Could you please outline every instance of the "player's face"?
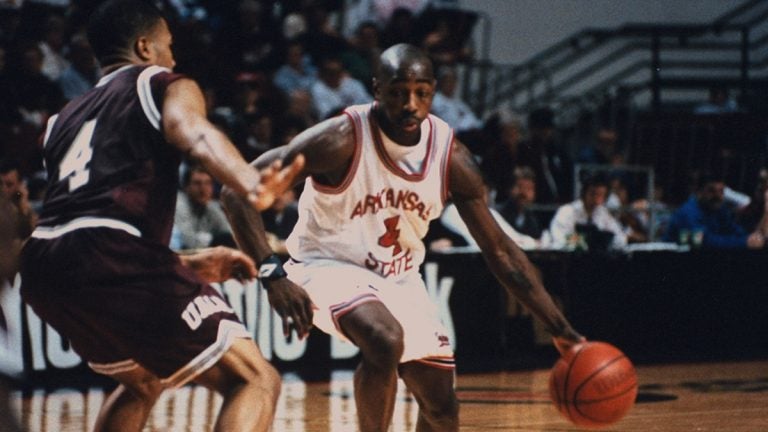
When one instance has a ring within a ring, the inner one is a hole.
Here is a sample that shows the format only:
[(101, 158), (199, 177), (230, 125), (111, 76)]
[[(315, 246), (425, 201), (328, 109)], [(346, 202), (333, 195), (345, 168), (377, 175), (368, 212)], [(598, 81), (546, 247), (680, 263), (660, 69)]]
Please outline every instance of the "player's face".
[(149, 46), (150, 52), (150, 62), (153, 64), (171, 69), (175, 66), (175, 62), (171, 48), (172, 44), (172, 36), (165, 20), (161, 20), (155, 28), (150, 37), (150, 42)]
[(380, 105), (380, 111), (385, 117), (382, 126), (390, 137), (401, 144), (413, 144), (418, 141), (420, 134), (420, 126), (429, 113), (435, 89), (435, 82), (431, 73), (431, 69), (420, 63), (414, 63), (408, 67), (397, 71), (394, 75), (381, 80), (377, 79), (374, 84), (374, 90), (376, 98)]

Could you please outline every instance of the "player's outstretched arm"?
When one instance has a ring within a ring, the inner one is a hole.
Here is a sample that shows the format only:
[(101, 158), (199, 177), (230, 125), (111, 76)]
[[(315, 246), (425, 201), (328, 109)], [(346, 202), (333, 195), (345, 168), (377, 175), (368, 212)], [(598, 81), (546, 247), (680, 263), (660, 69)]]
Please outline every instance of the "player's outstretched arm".
[(545, 289), (532, 264), (524, 253), (503, 231), (497, 224), (488, 207), (486, 186), (479, 168), (467, 148), (456, 140), (449, 168), (450, 191), (454, 202), (462, 218), (479, 247), (492, 272), (505, 288), (528, 308), (545, 326), (555, 339), (555, 345), (562, 353), (574, 344), (584, 340), (571, 326)]
[(252, 206), (259, 210), (265, 209), (272, 205), (275, 197), (280, 195), (293, 184), (294, 179), (303, 168), (303, 156), (294, 157), (291, 164), (283, 166), (279, 163), (265, 167), (261, 174), (248, 165), (231, 141), (207, 119), (203, 94), (198, 85), (190, 79), (179, 79), (168, 86), (163, 105), (163, 130), (167, 141), (184, 152), (191, 158), (198, 161), (219, 181), (247, 199)]

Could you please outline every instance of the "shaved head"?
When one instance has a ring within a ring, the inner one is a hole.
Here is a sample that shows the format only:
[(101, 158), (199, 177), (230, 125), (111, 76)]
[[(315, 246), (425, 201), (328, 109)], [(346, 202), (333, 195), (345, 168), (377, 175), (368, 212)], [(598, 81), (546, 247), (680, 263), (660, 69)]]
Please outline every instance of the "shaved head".
[(434, 80), (434, 75), (432, 63), (429, 57), (422, 51), (413, 45), (405, 44), (397, 44), (387, 49), (381, 54), (379, 67), (376, 76), (377, 80), (381, 81), (385, 81), (406, 79), (413, 77), (419, 80)]

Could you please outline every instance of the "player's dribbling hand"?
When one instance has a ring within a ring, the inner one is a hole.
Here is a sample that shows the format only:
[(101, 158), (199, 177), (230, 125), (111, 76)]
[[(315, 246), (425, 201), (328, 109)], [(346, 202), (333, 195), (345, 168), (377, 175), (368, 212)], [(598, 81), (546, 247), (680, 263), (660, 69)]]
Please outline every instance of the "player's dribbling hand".
[(280, 316), (282, 320), (284, 337), (289, 338), (292, 334), (292, 330), (295, 330), (301, 340), (309, 334), (312, 327), (313, 316), (315, 307), (305, 290), (285, 277), (270, 281), (263, 281), (267, 286), (268, 297), (271, 305)]
[(570, 330), (562, 335), (553, 337), (553, 343), (559, 352), (561, 356), (565, 356), (571, 349), (575, 345), (586, 342), (586, 338), (572, 330)]
[(294, 180), (304, 167), (305, 161), (304, 156), (299, 153), (287, 167), (282, 167), (282, 160), (277, 160), (267, 167), (260, 170), (260, 183), (257, 190), (248, 194), (248, 200), (254, 208), (261, 211), (271, 207), (276, 197), (280, 196), (287, 190), (292, 187)]

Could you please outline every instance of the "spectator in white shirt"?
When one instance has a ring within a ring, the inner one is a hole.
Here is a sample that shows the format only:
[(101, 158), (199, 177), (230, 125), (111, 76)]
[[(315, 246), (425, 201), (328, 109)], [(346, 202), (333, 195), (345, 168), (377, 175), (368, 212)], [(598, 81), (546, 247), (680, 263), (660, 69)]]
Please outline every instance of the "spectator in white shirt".
[(613, 234), (610, 247), (615, 249), (624, 247), (627, 243), (627, 238), (620, 224), (611, 214), (605, 205), (608, 192), (608, 183), (605, 177), (601, 175), (594, 175), (583, 180), (579, 199), (559, 207), (550, 224), (551, 247), (557, 249), (568, 249), (576, 246), (576, 242), (578, 238), (577, 225), (590, 225), (598, 230)]
[(432, 113), (443, 119), (458, 132), (482, 128), (482, 123), (469, 106), (457, 96), (456, 91), (458, 82), (455, 68), (444, 66), (438, 70), (437, 83), (437, 90), (434, 96), (432, 106)]

